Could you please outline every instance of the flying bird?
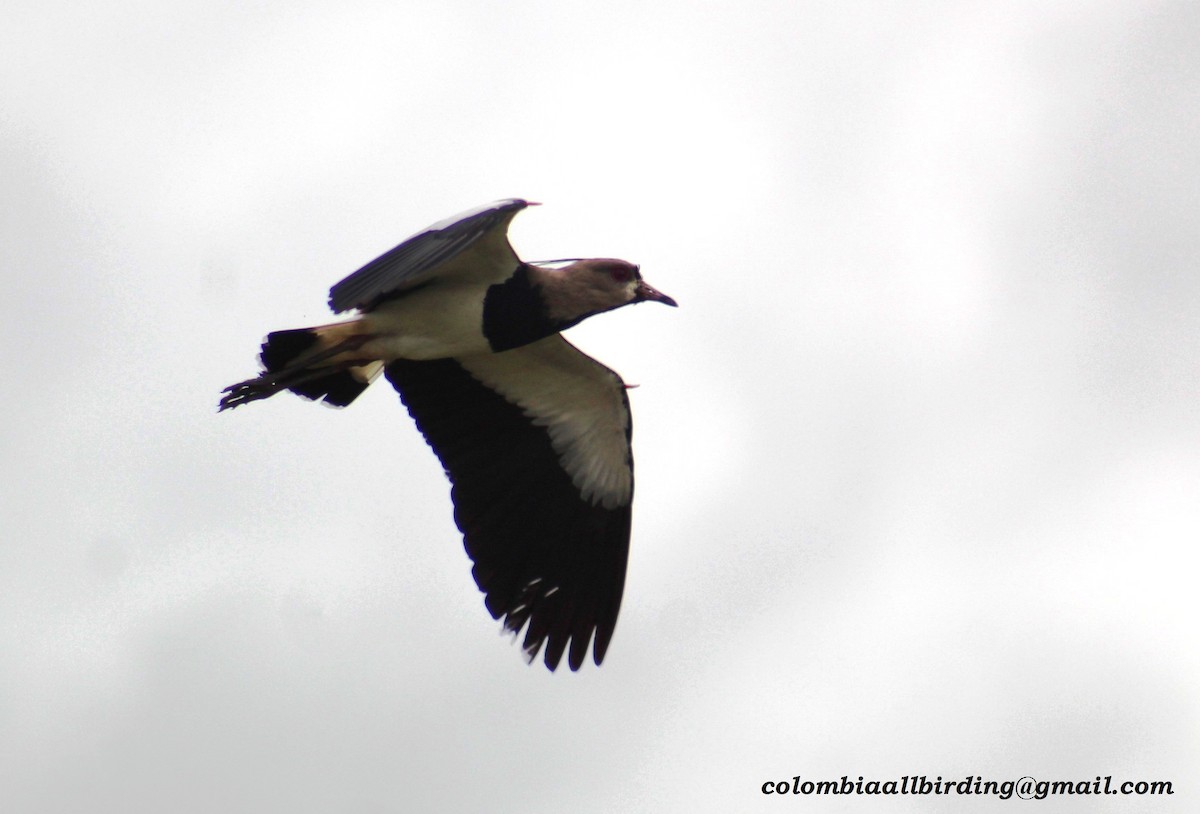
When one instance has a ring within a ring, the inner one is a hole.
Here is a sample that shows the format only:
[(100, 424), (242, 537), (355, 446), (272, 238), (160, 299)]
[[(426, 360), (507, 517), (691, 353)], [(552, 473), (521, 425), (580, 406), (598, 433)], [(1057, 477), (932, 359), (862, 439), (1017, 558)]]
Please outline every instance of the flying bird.
[(636, 264), (607, 258), (531, 263), (520, 260), (508, 242), (507, 229), (516, 214), (532, 204), (516, 198), (487, 204), (430, 226), (332, 286), (328, 303), (335, 313), (357, 311), (351, 319), (322, 326), (270, 332), (261, 348), (261, 374), (224, 389), (219, 411), (287, 391), (340, 408), (351, 404), (381, 372), (394, 387), (451, 481), (454, 516), (489, 613), (516, 637), (524, 629), (523, 651), (531, 663), (544, 645), (544, 664), (554, 671), (566, 652), (571, 670), (580, 669), (591, 641), (594, 663), (601, 665), (614, 631), (625, 581), (633, 490), (632, 425), (626, 386), (620, 376), (571, 345), (560, 332), (595, 314), (647, 300), (675, 306), (677, 302), (645, 283)]

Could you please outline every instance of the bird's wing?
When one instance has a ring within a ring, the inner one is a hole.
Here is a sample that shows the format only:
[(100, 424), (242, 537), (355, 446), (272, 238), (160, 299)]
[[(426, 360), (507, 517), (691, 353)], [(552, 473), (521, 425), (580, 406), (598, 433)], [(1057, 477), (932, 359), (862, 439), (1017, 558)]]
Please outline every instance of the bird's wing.
[(456, 521), (474, 565), (473, 574), (491, 614), (516, 636), (528, 622), (523, 648), (531, 662), (545, 642), (544, 662), (553, 671), (570, 643), (568, 660), (572, 671), (582, 666), (594, 630), (593, 659), (600, 665), (614, 631), (623, 591), (629, 541), (632, 493), (631, 416), (623, 382), (619, 376), (556, 335), (516, 349), (496, 354), (430, 361), (397, 360), (387, 366), (386, 373), (450, 477)]
[[(330, 307), (337, 313), (356, 308), (368, 310), (387, 295), (410, 288), (432, 277), (449, 273), (477, 274), (500, 281), (507, 278), (520, 262), (507, 240), (507, 228), (515, 214), (531, 204), (521, 199), (506, 199), (475, 208), (434, 224), (367, 264), (332, 287), (329, 300)], [(470, 249), (470, 257), (463, 256)]]

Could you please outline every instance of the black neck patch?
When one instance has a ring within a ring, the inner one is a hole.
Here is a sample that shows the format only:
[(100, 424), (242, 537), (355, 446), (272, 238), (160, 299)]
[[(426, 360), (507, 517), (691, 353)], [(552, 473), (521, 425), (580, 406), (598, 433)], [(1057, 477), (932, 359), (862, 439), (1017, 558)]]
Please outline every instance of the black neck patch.
[(529, 275), (529, 266), (523, 263), (506, 282), (488, 287), (483, 306), (483, 333), (493, 351), (498, 352), (523, 346), (556, 333), (562, 328), (550, 319), (544, 300)]

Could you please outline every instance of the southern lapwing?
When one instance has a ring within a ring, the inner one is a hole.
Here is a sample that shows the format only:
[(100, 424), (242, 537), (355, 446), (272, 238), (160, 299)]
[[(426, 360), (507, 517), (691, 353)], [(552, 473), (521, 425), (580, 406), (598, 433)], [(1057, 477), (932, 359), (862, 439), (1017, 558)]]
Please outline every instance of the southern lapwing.
[(580, 669), (592, 639), (594, 661), (599, 666), (611, 641), (622, 597), (629, 543), (633, 476), (630, 408), (621, 377), (571, 345), (558, 333), (592, 315), (641, 301), (676, 302), (644, 282), (636, 265), (612, 258), (536, 264), (521, 262), (507, 240), (508, 224), (529, 202), (511, 198), (476, 208), (418, 233), (331, 287), (329, 304), (334, 312), (358, 311), (348, 322), (270, 333), (261, 348), (262, 374), (226, 388), (221, 411), (287, 390), (340, 408), (349, 404), (383, 371), (450, 477), (455, 517), (488, 611), (515, 637), (525, 628), (523, 651), (531, 662), (545, 643), (544, 664), (554, 671), (566, 651), (571, 670)]

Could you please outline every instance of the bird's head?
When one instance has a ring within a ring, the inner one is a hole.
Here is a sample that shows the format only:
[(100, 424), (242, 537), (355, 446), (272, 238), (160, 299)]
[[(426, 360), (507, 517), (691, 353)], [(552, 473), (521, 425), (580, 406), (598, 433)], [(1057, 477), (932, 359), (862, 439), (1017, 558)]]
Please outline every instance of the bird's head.
[(572, 325), (589, 316), (638, 302), (653, 301), (676, 307), (676, 301), (643, 281), (638, 265), (623, 260), (608, 258), (574, 260), (570, 265), (556, 269), (544, 267), (537, 269), (544, 274), (541, 284), (542, 295), (554, 320), (565, 325)]
[(617, 259), (602, 258), (578, 261), (574, 267), (574, 273), (585, 275), (589, 278), (594, 289), (608, 293), (615, 304), (612, 307), (645, 301), (656, 301), (674, 307), (678, 306), (674, 299), (658, 291), (643, 280), (638, 265)]

